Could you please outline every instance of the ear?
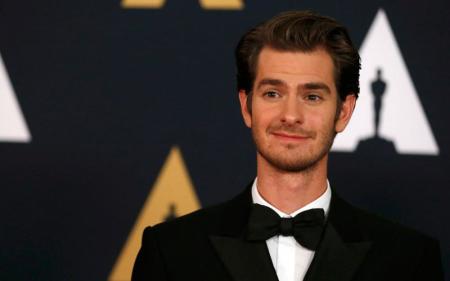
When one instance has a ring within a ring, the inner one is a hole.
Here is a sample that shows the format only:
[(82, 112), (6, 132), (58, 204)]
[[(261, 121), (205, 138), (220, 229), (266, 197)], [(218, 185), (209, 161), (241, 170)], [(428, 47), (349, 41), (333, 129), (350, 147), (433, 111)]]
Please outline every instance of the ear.
[(247, 102), (251, 102), (251, 99), (248, 99), (248, 94), (244, 91), (246, 90), (240, 90), (239, 93), (239, 98), (241, 109), (241, 113), (243, 117), (245, 123), (247, 127), (251, 128), (251, 115), (249, 111), (248, 110)]
[(349, 122), (354, 110), (356, 103), (356, 95), (352, 94), (348, 94), (342, 103), (340, 112), (337, 121), (336, 119), (335, 129), (337, 133), (339, 133), (343, 131)]

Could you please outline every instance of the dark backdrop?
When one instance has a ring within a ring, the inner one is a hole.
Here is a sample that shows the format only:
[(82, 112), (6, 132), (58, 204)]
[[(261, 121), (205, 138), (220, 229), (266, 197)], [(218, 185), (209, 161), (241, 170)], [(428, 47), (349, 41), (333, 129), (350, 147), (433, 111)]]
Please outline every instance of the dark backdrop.
[(450, 3), (446, 1), (356, 1), (277, 1), (247, 0), (242, 11), (203, 10), (196, 1), (168, 0), (162, 9), (123, 9), (118, 1), (27, 1), (1, 0), (0, 5), (0, 51), (32, 137), (29, 143), (0, 142), (0, 280), (106, 280), (171, 147), (179, 144), (202, 206), (207, 206), (229, 198), (240, 191), (254, 177), (255, 157), (251, 138), (240, 117), (234, 78), (233, 49), (241, 34), (250, 27), (280, 11), (291, 9), (313, 9), (336, 18), (348, 27), (356, 45), (360, 46), (379, 8), (386, 12), (440, 150), (439, 155), (424, 155), (332, 153), (330, 161), (330, 182), (342, 196), (357, 205), (392, 218), (440, 239), (444, 268), (450, 273), (450, 175), (448, 168), (450, 137), (448, 126), (450, 101), (449, 94)]

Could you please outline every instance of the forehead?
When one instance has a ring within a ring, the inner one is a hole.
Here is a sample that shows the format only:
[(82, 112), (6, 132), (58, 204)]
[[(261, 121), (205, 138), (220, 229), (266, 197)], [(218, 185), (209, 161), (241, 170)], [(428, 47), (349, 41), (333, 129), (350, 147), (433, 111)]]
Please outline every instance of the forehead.
[(280, 79), (289, 84), (299, 84), (315, 82), (321, 82), (327, 84), (331, 89), (335, 89), (334, 74), (334, 64), (332, 59), (328, 52), (321, 48), (319, 48), (309, 52), (291, 51), (279, 51), (265, 46), (261, 51), (257, 62), (255, 82), (256, 84), (259, 80), (269, 78)]

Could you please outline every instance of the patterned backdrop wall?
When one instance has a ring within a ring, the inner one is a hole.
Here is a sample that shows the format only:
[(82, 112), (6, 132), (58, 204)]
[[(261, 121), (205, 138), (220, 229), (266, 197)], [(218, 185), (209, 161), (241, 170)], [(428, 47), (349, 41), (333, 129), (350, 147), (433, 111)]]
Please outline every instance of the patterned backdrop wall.
[(129, 281), (131, 268), (144, 227), (226, 200), (241, 191), (255, 176), (255, 153), (250, 134), (241, 119), (236, 89), (233, 50), (241, 35), (251, 27), (281, 11), (293, 9), (311, 9), (336, 18), (348, 27), (362, 58), (361, 91), (354, 117), (345, 133), (337, 137), (330, 158), (330, 182), (337, 192), (352, 203), (415, 228), (441, 240), (443, 266), (450, 281), (450, 132), (449, 128), (450, 112), (450, 2), (437, 0), (425, 1), (346, 1), (208, 0), (24, 1), (2, 0), (0, 7), (0, 280), (32, 280)]

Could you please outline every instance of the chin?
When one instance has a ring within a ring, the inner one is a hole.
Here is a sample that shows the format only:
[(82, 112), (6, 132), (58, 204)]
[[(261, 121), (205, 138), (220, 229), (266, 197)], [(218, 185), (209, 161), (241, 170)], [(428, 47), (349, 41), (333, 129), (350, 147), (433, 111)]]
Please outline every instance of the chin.
[(326, 153), (324, 154), (322, 153), (315, 156), (305, 157), (305, 155), (302, 157), (288, 157), (290, 156), (280, 157), (282, 153), (273, 155), (259, 151), (260, 156), (273, 167), (281, 171), (290, 172), (303, 172), (315, 168), (321, 160), (325, 157)]

